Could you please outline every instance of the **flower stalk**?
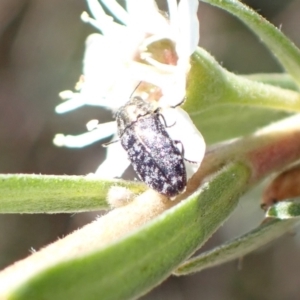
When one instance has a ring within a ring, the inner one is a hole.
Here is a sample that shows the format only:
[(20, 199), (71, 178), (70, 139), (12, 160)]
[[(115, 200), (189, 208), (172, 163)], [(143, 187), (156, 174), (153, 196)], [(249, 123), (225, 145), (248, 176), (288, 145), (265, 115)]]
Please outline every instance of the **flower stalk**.
[(276, 27), (248, 6), (237, 0), (200, 0), (202, 1), (221, 8), (237, 17), (243, 22), (258, 36), (261, 41), (263, 41), (270, 51), (276, 58), (289, 75), (291, 75), (297, 84), (300, 85), (300, 49)]

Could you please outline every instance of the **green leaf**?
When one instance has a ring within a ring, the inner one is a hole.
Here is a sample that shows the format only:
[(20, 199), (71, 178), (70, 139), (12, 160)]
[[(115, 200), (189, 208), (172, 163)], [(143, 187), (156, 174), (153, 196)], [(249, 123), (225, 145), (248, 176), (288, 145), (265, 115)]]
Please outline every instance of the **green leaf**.
[(249, 232), (237, 238), (211, 250), (203, 253), (183, 263), (174, 273), (176, 275), (185, 275), (197, 272), (240, 258), (279, 237), (291, 229), (296, 223), (295, 221), (280, 221), (276, 220), (270, 221)]
[(293, 77), (296, 82), (300, 85), (300, 51), (282, 32), (256, 12), (244, 4), (237, 0), (200, 0), (202, 1), (221, 8), (237, 17), (242, 21), (264, 42), (271, 52), (277, 59), (289, 74)]
[(217, 142), (231, 139), (237, 137), (248, 135), (252, 133), (256, 130), (263, 127), (268, 124), (281, 119), (289, 115), (288, 113), (276, 110), (239, 106), (229, 105), (227, 106), (219, 106), (203, 111), (202, 113), (195, 116), (191, 116), (194, 123), (203, 136), (207, 144), (212, 144)]
[[(183, 107), (190, 115), (196, 126), (203, 135), (208, 144), (248, 134), (259, 128), (286, 116), (291, 112), (300, 110), (300, 94), (294, 91), (270, 85), (233, 74), (224, 69), (216, 62), (214, 58), (203, 49), (199, 48), (194, 54), (191, 61), (192, 65), (189, 75), (187, 93), (187, 100), (184, 104)], [(284, 81), (277, 79), (277, 83)], [(288, 82), (292, 85), (292, 79)], [(273, 85), (275, 81), (273, 78)]]
[[(84, 234), (81, 240), (76, 242), (83, 253), (70, 258), (70, 253), (64, 249), (59, 248), (59, 254), (51, 253), (54, 258), (58, 257), (63, 253), (68, 256), (55, 265), (38, 272), (20, 286), (16, 286), (11, 290), (0, 292), (0, 299), (3, 294), (9, 299), (45, 299), (107, 299), (131, 299), (139, 296), (158, 284), (170, 275), (174, 269), (201, 246), (224, 221), (237, 205), (239, 196), (246, 187), (250, 174), (248, 168), (241, 164), (234, 164), (225, 168), (200, 190), (185, 200), (181, 202), (138, 230), (98, 251), (97, 245), (84, 242), (89, 233)], [(10, 279), (4, 275), (5, 282), (1, 281), (5, 288), (11, 280), (16, 285), (15, 273), (19, 273), (17, 265), (10, 275)], [(81, 233), (79, 229), (75, 234)], [(93, 226), (95, 222), (87, 226)], [(39, 265), (38, 262), (32, 266)], [(114, 220), (115, 223), (121, 220)]]
[(186, 95), (187, 99), (183, 106), (192, 116), (200, 113), (204, 110), (219, 105), (238, 105), (282, 110), (289, 111), (300, 111), (300, 94), (294, 91), (281, 88), (248, 79), (242, 76), (238, 76), (229, 72), (220, 66), (211, 55), (201, 48), (197, 48), (196, 52), (191, 56), (191, 67), (188, 78), (187, 93)]
[(133, 193), (142, 193), (146, 188), (144, 184), (136, 182), (132, 182), (120, 180), (105, 180), (94, 177), (84, 176), (63, 176), (41, 175), (10, 174), (12, 175), (0, 175), (0, 213), (66, 213), (88, 211), (108, 208), (108, 204), (106, 198), (110, 188), (117, 185), (129, 188)]

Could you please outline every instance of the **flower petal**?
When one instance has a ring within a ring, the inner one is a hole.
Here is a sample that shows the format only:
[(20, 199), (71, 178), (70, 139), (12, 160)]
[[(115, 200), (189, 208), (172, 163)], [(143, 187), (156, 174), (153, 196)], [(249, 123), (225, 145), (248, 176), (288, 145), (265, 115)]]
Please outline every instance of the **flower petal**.
[(117, 41), (110, 42), (112, 41), (99, 34), (92, 34), (87, 38), (85, 55), (84, 60), (84, 83), (80, 93), (86, 100), (86, 104), (103, 106), (109, 109), (114, 110), (123, 105), (129, 98), (139, 81), (131, 77), (128, 73), (128, 59), (122, 57), (119, 50), (119, 46), (116, 45)]
[(120, 143), (121, 142), (117, 142), (107, 146), (107, 151), (106, 158), (103, 163), (99, 166), (95, 173), (95, 175), (99, 176), (100, 177), (110, 178), (121, 177), (130, 164), (130, 162), (128, 159), (126, 151), (123, 148)]
[(164, 16), (160, 14), (156, 2), (153, 0), (127, 0), (127, 10), (130, 16), (130, 22), (128, 25), (129, 30), (138, 30), (143, 32), (144, 36), (151, 34), (165, 35), (169, 35), (169, 22)]
[[(114, 0), (101, 0), (101, 1), (112, 14), (112, 15), (124, 24), (127, 25), (130, 21), (128, 12), (116, 1)], [(93, 1), (91, 0), (86, 0), (89, 1)], [(99, 1), (98, 4), (100, 7)]]
[(173, 141), (177, 141), (181, 143), (183, 147), (184, 158), (190, 162), (186, 163), (188, 179), (196, 172), (200, 165), (203, 159), (205, 152), (206, 146), (203, 137), (196, 127), (193, 123), (188, 114), (182, 109), (178, 107), (176, 108), (167, 108), (162, 110), (162, 114), (165, 120), (166, 124), (166, 129), (169, 135)]
[(185, 57), (189, 57), (196, 49), (198, 45), (199, 41), (199, 22), (197, 14), (199, 1), (197, 0), (181, 0), (178, 6), (179, 20), (179, 33), (177, 41), (176, 47), (178, 47), (177, 51), (180, 58)]
[(53, 143), (57, 146), (62, 147), (77, 148), (81, 148), (94, 143), (95, 142), (103, 139), (112, 135), (116, 132), (116, 121), (111, 121), (113, 122), (109, 122), (98, 125), (97, 129), (95, 129), (95, 130), (78, 135), (70, 135), (56, 134), (54, 138)]

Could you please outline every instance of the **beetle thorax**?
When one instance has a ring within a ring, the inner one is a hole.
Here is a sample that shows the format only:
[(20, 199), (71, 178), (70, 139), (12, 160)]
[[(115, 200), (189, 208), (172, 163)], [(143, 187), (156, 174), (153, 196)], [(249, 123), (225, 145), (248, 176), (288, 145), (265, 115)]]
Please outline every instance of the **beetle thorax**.
[(142, 98), (138, 97), (134, 97), (128, 101), (124, 106), (120, 108), (116, 115), (116, 119), (118, 127), (118, 135), (121, 136), (127, 128), (137, 121), (138, 119), (139, 118), (155, 112), (155, 108), (153, 104), (149, 102), (144, 101)]

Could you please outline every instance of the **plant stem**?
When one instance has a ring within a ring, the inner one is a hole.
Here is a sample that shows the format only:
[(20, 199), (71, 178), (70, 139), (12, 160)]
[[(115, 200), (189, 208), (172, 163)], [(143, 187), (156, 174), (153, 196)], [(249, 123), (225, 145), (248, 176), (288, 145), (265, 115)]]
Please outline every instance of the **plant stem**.
[(200, 0), (202, 1), (221, 8), (237, 17), (243, 22), (264, 42), (271, 52), (285, 69), (300, 86), (300, 52), (293, 42), (292, 42), (277, 28), (249, 7), (237, 0)]

